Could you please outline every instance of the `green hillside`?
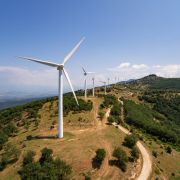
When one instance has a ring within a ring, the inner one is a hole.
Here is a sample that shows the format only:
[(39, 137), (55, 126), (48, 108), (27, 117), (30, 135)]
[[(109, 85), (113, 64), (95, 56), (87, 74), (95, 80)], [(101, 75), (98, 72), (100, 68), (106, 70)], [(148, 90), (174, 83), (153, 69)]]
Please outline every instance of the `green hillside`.
[(151, 75), (147, 76), (143, 78), (136, 80), (130, 83), (134, 84), (147, 85), (150, 89), (165, 90), (180, 90), (180, 78), (165, 78), (159, 77), (155, 75)]

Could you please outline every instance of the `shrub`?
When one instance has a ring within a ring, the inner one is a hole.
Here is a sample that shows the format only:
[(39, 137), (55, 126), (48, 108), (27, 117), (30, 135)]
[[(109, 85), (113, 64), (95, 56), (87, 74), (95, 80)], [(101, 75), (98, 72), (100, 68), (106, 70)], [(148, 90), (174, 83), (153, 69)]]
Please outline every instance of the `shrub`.
[[(22, 180), (27, 180), (27, 179), (31, 180), (32, 179), (36, 180), (49, 179), (58, 179), (60, 180), (69, 179), (68, 177), (71, 173), (71, 167), (69, 166), (63, 161), (59, 159), (52, 159), (52, 150), (47, 148), (43, 148), (41, 152), (42, 152), (41, 159), (40, 157), (39, 162), (34, 162), (32, 161), (32, 157), (34, 153), (27, 153), (29, 154), (28, 156), (30, 160), (27, 161), (18, 173), (20, 174)], [(43, 162), (42, 160), (43, 158)]]
[(99, 115), (100, 120), (102, 120), (105, 114), (103, 111), (99, 111), (98, 115)]
[(139, 157), (139, 151), (137, 147), (135, 146), (134, 146), (131, 151), (131, 156), (130, 160), (134, 161), (133, 162), (137, 160)]
[(44, 147), (41, 151), (42, 154), (40, 160), (39, 159), (40, 164), (44, 164), (42, 163), (46, 162), (52, 161), (52, 153), (53, 153), (52, 149), (49, 149), (45, 147), (45, 149)]
[(111, 125), (114, 121), (115, 123), (115, 121), (114, 117), (110, 115), (108, 118), (108, 121)]
[(128, 160), (128, 156), (127, 158), (126, 152), (119, 147), (117, 148), (115, 148), (113, 152), (113, 156), (117, 158), (117, 161), (115, 163), (122, 171), (126, 171), (127, 168), (126, 163)]
[(102, 163), (102, 162), (104, 159), (106, 155), (106, 151), (103, 149), (99, 149), (96, 151), (96, 155), (93, 159), (93, 166), (94, 168), (98, 168), (99, 169)]
[(135, 135), (131, 134), (132, 135), (127, 135), (124, 140), (123, 145), (128, 146), (126, 147), (132, 148), (136, 145), (137, 139)]
[(157, 157), (157, 152), (153, 150), (152, 153), (152, 154), (156, 159)]
[(33, 137), (31, 136), (33, 135), (29, 135), (25, 138), (29, 141), (30, 139), (31, 141)]
[(171, 154), (172, 150), (172, 149), (169, 145), (166, 149), (166, 152), (170, 154)]
[(120, 161), (120, 159), (117, 164), (118, 164), (119, 168), (124, 172), (127, 170), (127, 166), (125, 162), (124, 161)]
[(117, 158), (118, 160), (126, 162), (128, 161), (128, 158), (125, 151), (119, 147), (117, 148), (115, 148), (113, 152), (113, 156)]
[(85, 175), (85, 180), (91, 180), (91, 177), (87, 175)]
[(23, 160), (23, 166), (25, 166), (25, 165), (33, 162), (34, 160), (35, 152), (33, 151), (28, 151)]
[(7, 164), (16, 162), (18, 160), (20, 153), (19, 149), (16, 149), (18, 148), (10, 143), (8, 143), (4, 148), (5, 153), (3, 154), (1, 159), (0, 166), (0, 170), (2, 171), (7, 165)]

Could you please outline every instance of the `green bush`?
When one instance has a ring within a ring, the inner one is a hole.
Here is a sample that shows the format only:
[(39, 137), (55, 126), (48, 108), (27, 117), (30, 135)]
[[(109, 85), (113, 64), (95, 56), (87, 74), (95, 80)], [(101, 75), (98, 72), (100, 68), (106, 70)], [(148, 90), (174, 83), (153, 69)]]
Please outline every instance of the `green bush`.
[(33, 180), (41, 180), (48, 179), (53, 180), (58, 179), (60, 180), (69, 179), (69, 175), (71, 174), (71, 167), (69, 166), (63, 161), (59, 159), (52, 159), (52, 150), (47, 148), (45, 148), (41, 151), (42, 153), (41, 157), (38, 162), (36, 162), (32, 161), (32, 155), (35, 154), (31, 152), (29, 156), (30, 156), (29, 160), (23, 165), (19, 172), (20, 175), (22, 180), (28, 180), (26, 179)]
[(113, 156), (117, 158), (118, 160), (126, 162), (128, 161), (128, 159), (127, 155), (125, 151), (119, 147), (117, 148), (115, 148), (113, 152)]
[(4, 154), (2, 156), (0, 164), (0, 169), (1, 171), (8, 165), (6, 164), (15, 163), (17, 161), (20, 155), (20, 150), (15, 146), (10, 143), (8, 143), (4, 148)]
[(156, 151), (155, 152), (153, 149), (152, 154), (155, 158), (157, 158), (157, 154), (158, 155)]
[(25, 166), (27, 164), (34, 162), (34, 160), (35, 152), (33, 151), (28, 151), (23, 160), (23, 166)]
[(125, 151), (119, 147), (117, 148), (115, 148), (113, 152), (113, 156), (118, 159), (116, 160), (115, 164), (123, 171), (126, 171), (127, 167), (126, 163), (128, 160), (128, 159), (127, 155)]
[(99, 111), (99, 112), (98, 114), (100, 119), (101, 121), (104, 117), (105, 113), (103, 111)]
[(134, 162), (135, 161), (139, 158), (139, 151), (137, 147), (135, 146), (134, 146), (131, 151), (131, 155), (130, 160)]
[(171, 154), (172, 150), (173, 149), (169, 146), (166, 147), (166, 152), (170, 154)]
[(45, 164), (43, 163), (48, 162), (52, 161), (52, 153), (53, 153), (52, 149), (49, 149), (45, 147), (45, 149), (44, 147), (41, 151), (42, 154), (40, 160), (39, 159), (40, 164)]
[(123, 145), (128, 146), (126, 147), (132, 148), (136, 145), (137, 139), (137, 137), (135, 135), (131, 134), (132, 135), (127, 135), (124, 140)]
[(96, 155), (93, 159), (93, 163), (92, 161), (93, 165), (94, 166), (92, 167), (97, 168), (99, 169), (106, 155), (106, 151), (103, 149), (99, 149), (96, 151)]

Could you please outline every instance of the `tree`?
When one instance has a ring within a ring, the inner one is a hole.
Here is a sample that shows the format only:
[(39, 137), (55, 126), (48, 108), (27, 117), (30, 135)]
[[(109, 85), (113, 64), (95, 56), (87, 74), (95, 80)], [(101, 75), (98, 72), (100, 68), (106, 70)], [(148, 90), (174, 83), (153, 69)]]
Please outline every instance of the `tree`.
[(123, 145), (128, 146), (126, 147), (132, 148), (136, 145), (137, 139), (135, 135), (131, 134), (132, 135), (127, 135), (124, 140)]
[(20, 175), (22, 180), (39, 180), (42, 175), (41, 170), (41, 166), (39, 162), (34, 162), (27, 164), (24, 166), (23, 167), (19, 172)]
[(39, 161), (41, 165), (45, 162), (53, 161), (52, 160), (52, 153), (53, 153), (52, 149), (49, 149), (45, 147), (45, 148), (42, 149), (41, 153), (42, 153), (41, 157)]
[(119, 147), (117, 148), (115, 148), (113, 152), (113, 156), (117, 158), (118, 160), (126, 162), (128, 161), (128, 159), (127, 155), (125, 151)]
[(53, 159), (52, 156), (52, 150), (47, 148), (45, 148), (41, 150), (42, 154), (41, 157), (38, 162), (34, 162), (34, 161), (33, 157), (35, 153), (32, 151), (27, 152), (27, 153), (23, 161), (23, 165), (20, 171), (19, 172), (20, 175), (22, 180), (62, 180), (69, 179), (69, 175), (70, 175), (72, 171), (70, 166), (66, 164), (66, 162), (59, 159)]
[(105, 113), (103, 111), (99, 111), (98, 115), (99, 115), (100, 120), (102, 120), (104, 116)]
[(98, 168), (99, 169), (102, 163), (102, 162), (104, 159), (106, 155), (106, 151), (103, 149), (100, 149), (96, 150), (96, 155), (93, 159), (93, 166), (94, 168)]
[(134, 162), (135, 161), (139, 158), (139, 151), (137, 147), (135, 146), (134, 146), (131, 151), (131, 155), (130, 160)]
[(8, 137), (4, 132), (0, 131), (0, 151), (2, 149), (3, 145), (8, 139)]
[(171, 154), (172, 150), (173, 149), (169, 146), (167, 146), (166, 151), (167, 153)]
[(117, 158), (116, 162), (115, 163), (122, 171), (126, 171), (127, 167), (126, 163), (128, 160), (128, 159), (127, 155), (125, 151), (119, 147), (117, 148), (115, 148), (113, 152), (113, 156)]
[(23, 160), (23, 166), (25, 166), (27, 164), (34, 162), (34, 160), (35, 152), (30, 150), (31, 151), (28, 151)]
[(115, 121), (114, 117), (110, 115), (108, 118), (108, 121), (111, 125), (114, 121), (115, 123)]
[(10, 143), (8, 143), (4, 148), (5, 153), (3, 154), (7, 156), (8, 160), (8, 162), (14, 162), (18, 160), (20, 154), (20, 150), (14, 145)]

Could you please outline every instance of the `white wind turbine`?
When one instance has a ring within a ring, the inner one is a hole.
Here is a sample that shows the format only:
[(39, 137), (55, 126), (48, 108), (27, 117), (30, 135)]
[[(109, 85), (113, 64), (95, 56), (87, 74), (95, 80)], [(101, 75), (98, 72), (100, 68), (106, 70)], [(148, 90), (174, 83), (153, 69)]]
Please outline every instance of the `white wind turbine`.
[(110, 78), (106, 79), (108, 80), (108, 88), (109, 86)]
[(57, 69), (59, 72), (59, 87), (58, 92), (59, 100), (58, 109), (59, 113), (58, 120), (58, 138), (63, 138), (63, 78), (62, 74), (64, 73), (65, 76), (69, 84), (75, 99), (78, 106), (78, 101), (76, 96), (72, 85), (68, 74), (64, 67), (67, 62), (78, 48), (80, 45), (84, 40), (84, 38), (82, 38), (78, 44), (74, 47), (64, 59), (62, 64), (58, 64), (51, 62), (40, 60), (35, 58), (23, 57), (17, 57), (20, 58), (36, 62), (42, 64), (57, 68)]
[(94, 98), (95, 94), (95, 78), (94, 77), (92, 78), (93, 84), (93, 92), (92, 93)]
[(95, 72), (87, 72), (82, 66), (83, 73), (84, 71), (85, 81), (84, 85), (85, 97), (85, 101), (87, 98), (87, 79), (86, 79), (88, 74), (93, 74)]
[(104, 81), (99, 81), (104, 84), (104, 90), (106, 96), (106, 82)]

